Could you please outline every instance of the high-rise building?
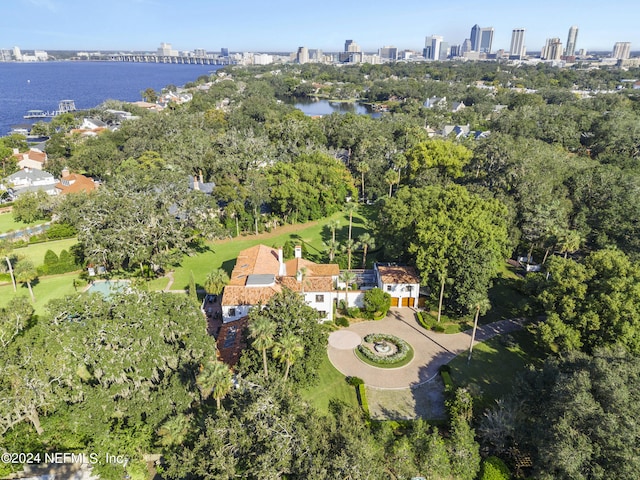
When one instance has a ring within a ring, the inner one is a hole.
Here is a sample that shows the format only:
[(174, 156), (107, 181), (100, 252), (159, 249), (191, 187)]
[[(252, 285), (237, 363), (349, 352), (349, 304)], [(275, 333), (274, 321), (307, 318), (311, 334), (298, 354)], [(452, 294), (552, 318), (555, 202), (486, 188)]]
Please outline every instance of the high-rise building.
[(425, 47), (423, 52), (426, 59), (433, 60), (439, 60), (441, 56), (440, 52), (441, 48), (441, 44), (443, 40), (443, 37), (438, 35), (433, 35), (431, 36), (427, 36), (425, 40)]
[(398, 51), (397, 47), (390, 46), (386, 46), (379, 49), (379, 55), (381, 59), (389, 61), (393, 61), (397, 60), (398, 56)]
[(578, 32), (578, 26), (571, 26), (569, 30), (568, 35), (566, 47), (564, 54), (566, 56), (574, 56), (576, 52), (576, 48)]
[(481, 27), (477, 24), (476, 24), (472, 27), (470, 35), (471, 49), (473, 51), (479, 51), (480, 45)]
[(480, 42), (478, 50), (479, 52), (488, 54), (491, 53), (494, 31), (493, 27), (486, 27), (481, 29), (480, 36)]
[(517, 28), (512, 30), (512, 34), (510, 52), (510, 57), (516, 59), (522, 59), (526, 56), (525, 35), (525, 28)]
[(309, 54), (309, 60), (312, 62), (322, 62), (324, 57), (323, 52), (321, 49), (310, 49), (308, 50)]
[(355, 41), (351, 40), (346, 40), (345, 42), (345, 46), (344, 51), (347, 52), (361, 52), (361, 48), (360, 47)]
[(301, 64), (305, 64), (309, 62), (309, 53), (307, 47), (302, 46), (298, 48), (296, 59), (297, 63)]
[(459, 52), (460, 56), (461, 56), (470, 51), (472, 51), (472, 47), (470, 39), (465, 39), (463, 43), (461, 44)]
[(612, 57), (620, 60), (624, 60), (630, 57), (631, 42), (616, 42), (613, 49)]
[(547, 39), (545, 45), (541, 51), (540, 58), (546, 60), (552, 60), (556, 61), (561, 59), (563, 51), (562, 48), (562, 44), (559, 38), (556, 37)]
[(222, 47), (224, 48), (221, 48), (220, 56), (223, 57), (228, 57), (229, 55), (229, 50), (230, 49)]
[(172, 48), (172, 44), (168, 43), (162, 42), (160, 46), (157, 50), (157, 54), (158, 56), (162, 56), (177, 57), (178, 55), (178, 51)]

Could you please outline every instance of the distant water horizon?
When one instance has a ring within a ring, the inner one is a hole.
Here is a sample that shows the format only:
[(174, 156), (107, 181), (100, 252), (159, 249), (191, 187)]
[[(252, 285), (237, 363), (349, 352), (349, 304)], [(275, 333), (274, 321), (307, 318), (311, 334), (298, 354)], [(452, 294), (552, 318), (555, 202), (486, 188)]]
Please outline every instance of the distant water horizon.
[(143, 99), (141, 93), (148, 88), (159, 91), (169, 85), (182, 86), (202, 76), (218, 70), (222, 66), (212, 65), (166, 64), (117, 62), (74, 62), (59, 61), (51, 62), (20, 63), (16, 62), (0, 63), (0, 136), (8, 135), (13, 125), (34, 123), (42, 119), (23, 119), (28, 110), (37, 110), (50, 111), (57, 110), (59, 101), (67, 99), (74, 100), (77, 110), (92, 109), (107, 100), (117, 100), (131, 102)]

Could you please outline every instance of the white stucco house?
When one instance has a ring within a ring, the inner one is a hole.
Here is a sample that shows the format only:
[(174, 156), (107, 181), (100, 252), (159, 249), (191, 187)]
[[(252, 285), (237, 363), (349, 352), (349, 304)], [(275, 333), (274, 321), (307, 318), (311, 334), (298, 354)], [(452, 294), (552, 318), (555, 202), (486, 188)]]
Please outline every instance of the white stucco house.
[(307, 304), (319, 311), (324, 320), (333, 320), (333, 306), (336, 295), (335, 284), (340, 273), (338, 264), (318, 264), (302, 258), (302, 247), (295, 247), (295, 258), (284, 262), (282, 249), (258, 245), (240, 252), (229, 283), (224, 289), (221, 303), (223, 323), (227, 323), (245, 317), (254, 306), (265, 303), (275, 294), (281, 292), (284, 287), (303, 294)]
[(420, 287), (420, 278), (415, 268), (407, 266), (401, 266), (390, 264), (377, 264), (374, 266), (378, 283), (378, 287), (391, 295), (391, 307), (417, 307)]

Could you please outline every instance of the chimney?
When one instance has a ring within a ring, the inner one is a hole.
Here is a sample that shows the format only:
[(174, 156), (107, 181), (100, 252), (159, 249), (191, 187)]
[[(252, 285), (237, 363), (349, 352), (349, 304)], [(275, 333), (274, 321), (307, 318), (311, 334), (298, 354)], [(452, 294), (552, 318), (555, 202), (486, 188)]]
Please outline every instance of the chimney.
[(194, 175), (193, 180), (194, 185), (193, 188), (195, 190), (200, 190), (198, 181), (198, 177)]
[(19, 149), (17, 148), (13, 148), (13, 155), (18, 155), (19, 153)]
[(294, 254), (295, 258), (302, 258), (302, 248), (300, 245), (296, 245), (294, 249)]
[(62, 179), (63, 178), (67, 177), (71, 174), (66, 166), (61, 172)]
[(283, 256), (283, 250), (282, 248), (278, 248), (279, 271), (278, 275), (282, 277), (287, 275), (286, 274), (286, 267), (284, 263)]
[(199, 172), (199, 179), (200, 183), (204, 183), (203, 178), (203, 174), (201, 169)]
[(299, 284), (302, 280), (302, 271), (300, 270), (299, 269), (296, 273), (296, 280)]

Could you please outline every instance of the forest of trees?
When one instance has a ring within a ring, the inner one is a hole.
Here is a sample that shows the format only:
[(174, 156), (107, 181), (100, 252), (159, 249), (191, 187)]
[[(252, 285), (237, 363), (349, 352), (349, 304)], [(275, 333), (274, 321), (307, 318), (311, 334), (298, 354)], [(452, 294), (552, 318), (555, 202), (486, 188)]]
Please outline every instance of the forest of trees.
[[(490, 288), (507, 258), (531, 254), (544, 270), (517, 283), (532, 305), (524, 314), (538, 319), (533, 329), (547, 357), (542, 367), (525, 372), (509, 396), (488, 412), (473, 412), (471, 395), (465, 389), (450, 393), (448, 422), (435, 428), (422, 421), (399, 423), (372, 422), (361, 413), (336, 402), (325, 417), (297, 398), (301, 388), (314, 384), (326, 345), (326, 331), (299, 297), (289, 291), (250, 315), (246, 349), (237, 368), (241, 382), (216, 357), (215, 340), (205, 335), (201, 313), (187, 297), (134, 290), (106, 301), (98, 296), (74, 296), (51, 301), (46, 315), (35, 316), (29, 302), (18, 299), (0, 313), (0, 451), (116, 451), (133, 459), (126, 472), (133, 478), (143, 478), (145, 453), (162, 453), (161, 472), (167, 478), (377, 478), (488, 479), (491, 465), (517, 466), (518, 458), (531, 458), (532, 466), (519, 473), (539, 478), (634, 479), (638, 468), (640, 432), (636, 426), (640, 381), (640, 95), (629, 89), (614, 91), (621, 80), (639, 77), (640, 71), (557, 69), (543, 65), (515, 67), (492, 63), (437, 63), (336, 67), (306, 65), (252, 68), (227, 67), (211, 77), (209, 88), (196, 90), (192, 101), (156, 114), (112, 102), (108, 106), (135, 111), (140, 118), (88, 140), (67, 134), (75, 119), (70, 114), (48, 126), (50, 170), (57, 175), (64, 166), (102, 180), (95, 194), (15, 202), (19, 216), (47, 215), (76, 229), (83, 261), (146, 276), (180, 263), (183, 256), (210, 241), (331, 216), (349, 203), (366, 203), (380, 258), (416, 265), (434, 308), (458, 318), (487, 306)], [(281, 99), (313, 95), (386, 103), (391, 112), (378, 118), (346, 113), (311, 119)], [(437, 128), (458, 123), (489, 134), (484, 138), (431, 138), (425, 127)], [(423, 101), (436, 95), (467, 106), (456, 114), (446, 107), (425, 108)], [(3, 171), (11, 173), (10, 149), (21, 139), (7, 137), (0, 142)], [(189, 176), (216, 184), (211, 195), (188, 189)], [(122, 478), (120, 466), (99, 465), (102, 478)], [(612, 90), (583, 98), (570, 90)], [(109, 121), (109, 114), (98, 108), (88, 113)], [(324, 255), (333, 259), (334, 245)]]

